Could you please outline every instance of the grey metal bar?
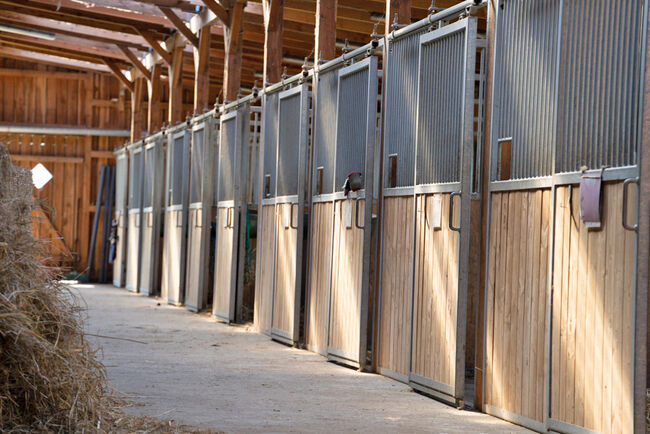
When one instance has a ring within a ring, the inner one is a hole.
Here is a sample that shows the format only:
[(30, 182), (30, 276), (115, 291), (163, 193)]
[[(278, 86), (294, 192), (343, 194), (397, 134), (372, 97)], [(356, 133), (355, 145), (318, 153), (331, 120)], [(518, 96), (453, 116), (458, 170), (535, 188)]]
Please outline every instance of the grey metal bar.
[(47, 135), (66, 135), (89, 136), (129, 137), (130, 137), (130, 130), (126, 129), (113, 129), (97, 128), (75, 127), (49, 127), (26, 125), (0, 125), (0, 133), (28, 134)]

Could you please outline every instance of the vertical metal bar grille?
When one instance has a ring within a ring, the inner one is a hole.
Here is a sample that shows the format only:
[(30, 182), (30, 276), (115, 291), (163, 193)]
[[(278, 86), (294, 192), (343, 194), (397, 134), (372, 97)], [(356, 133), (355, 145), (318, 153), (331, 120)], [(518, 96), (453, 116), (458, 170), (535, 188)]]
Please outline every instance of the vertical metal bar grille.
[(618, 167), (637, 164), (639, 89), (642, 54), (642, 32), (643, 2), (638, 0), (620, 0), (613, 2), (602, 0), (575, 0), (564, 3), (563, 29), (559, 94), (559, 115), (558, 148), (556, 154), (556, 172), (571, 172), (580, 170), (583, 165), (592, 170), (605, 166)]
[(298, 192), (298, 161), (300, 152), (299, 148), (300, 132), (300, 118), (301, 94), (299, 93), (292, 96), (280, 99), (279, 118), (278, 166), (277, 180), (277, 196), (296, 195)]
[(355, 171), (360, 172), (365, 178), (365, 164), (368, 109), (368, 84), (369, 72), (367, 67), (340, 78), (339, 101), (336, 129), (336, 162), (335, 191), (341, 191), (348, 174)]
[[(420, 35), (426, 32), (426, 28), (397, 40), (391, 41), (387, 56), (388, 73), (384, 76), (385, 84), (385, 98), (384, 167), (389, 167), (389, 155), (396, 155), (396, 176), (395, 187), (403, 187), (412, 186), (414, 182), (416, 127), (417, 105), (417, 90), (419, 43)], [(384, 171), (384, 187), (389, 187), (388, 171)]]
[(213, 159), (213, 172), (210, 177), (212, 183), (213, 204), (216, 205), (218, 198), (218, 191), (217, 186), (219, 169), (218, 165), (219, 161), (220, 145), (220, 123), (218, 118), (210, 121), (214, 123), (214, 127), (212, 137), (212, 142), (207, 145), (213, 147), (212, 153)]
[(127, 158), (117, 158), (116, 165), (116, 191), (115, 206), (117, 212), (124, 212), (126, 205), (127, 166), (128, 162)]
[(204, 146), (205, 128), (192, 131), (192, 147), (191, 164), (190, 187), (190, 203), (194, 203), (201, 202), (202, 194), (202, 177), (205, 152)]
[(314, 160), (313, 181), (314, 189), (313, 194), (317, 194), (316, 187), (318, 184), (318, 168), (322, 166), (322, 195), (334, 192), (333, 176), (335, 164), (336, 136), (335, 126), (336, 124), (337, 102), (338, 78), (338, 70), (334, 69), (321, 73), (316, 74), (318, 81), (316, 90), (317, 94), (315, 107), (314, 128)]
[(219, 154), (219, 190), (218, 201), (234, 200), (235, 152), (237, 136), (237, 127), (238, 117), (236, 116), (221, 122), (221, 140)]
[(420, 50), (420, 72), (418, 98), (418, 126), (417, 139), (416, 184), (423, 184), (460, 182), (459, 166), (463, 124), (463, 93), (465, 49), (465, 31), (463, 30), (422, 44)]
[(184, 140), (182, 135), (174, 139), (172, 145), (173, 147), (171, 155), (172, 157), (170, 174), (171, 178), (171, 201), (170, 199), (171, 205), (180, 205), (182, 202), (182, 191), (183, 169), (183, 154)]
[(278, 104), (279, 92), (266, 94), (265, 99), (263, 123), (264, 121), (263, 138), (264, 142), (263, 151), (263, 179), (270, 178), (268, 189), (271, 197), (275, 195), (276, 169), (277, 136), (278, 132)]
[[(552, 151), (555, 141), (556, 108), (555, 103), (557, 42), (560, 0), (534, 1), (523, 1), (503, 0), (500, 5), (497, 34), (499, 51), (495, 74), (496, 94), (495, 106), (497, 139), (512, 138), (511, 179), (517, 179), (552, 175)], [(496, 177), (494, 170), (491, 179)]]
[(261, 138), (262, 107), (256, 106), (254, 107), (250, 107), (250, 124), (249, 145), (247, 159), (249, 179), (247, 195), (248, 203), (251, 204), (257, 203), (259, 198), (257, 190), (259, 185), (259, 149)]
[(142, 196), (141, 197), (143, 176), (143, 155), (141, 151), (136, 153), (132, 153), (131, 176), (130, 175), (131, 182), (129, 185), (129, 209), (133, 209), (140, 208)]
[(143, 206), (144, 208), (152, 206), (153, 198), (153, 185), (154, 169), (155, 147), (151, 147), (144, 150), (145, 155), (144, 160), (143, 200)]

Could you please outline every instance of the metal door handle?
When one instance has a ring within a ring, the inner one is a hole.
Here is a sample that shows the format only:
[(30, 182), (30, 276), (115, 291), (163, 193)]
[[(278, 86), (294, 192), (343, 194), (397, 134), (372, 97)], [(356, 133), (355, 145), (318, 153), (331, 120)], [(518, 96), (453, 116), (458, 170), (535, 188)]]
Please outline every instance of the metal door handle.
[(293, 216), (293, 212), (294, 206), (300, 205), (297, 203), (291, 203), (290, 206), (290, 219), (289, 226), (293, 229), (298, 229), (298, 225), (294, 226), (293, 221), (294, 220)]
[(359, 229), (364, 229), (364, 227), (363, 225), (359, 225), (358, 221), (359, 211), (359, 207), (360, 199), (357, 198), (355, 204), (355, 226)]
[[(197, 208), (195, 212), (195, 227), (200, 228), (202, 228), (202, 210), (201, 208)], [(199, 215), (200, 213), (200, 217), (199, 219)]]
[(637, 232), (638, 230), (638, 221), (633, 225), (631, 226), (627, 224), (628, 192), (628, 188), (629, 184), (634, 183), (638, 185), (639, 179), (638, 177), (634, 178), (629, 178), (625, 180), (623, 184), (622, 213), (622, 224), (624, 229)]
[(138, 228), (140, 227), (140, 222), (141, 214), (138, 213), (136, 216), (135, 221), (135, 227)]
[(227, 208), (226, 223), (226, 228), (234, 228), (234, 222), (233, 224), (234, 214), (234, 207), (229, 207), (231, 208)]
[(151, 228), (153, 225), (153, 212), (147, 214), (147, 227)]
[(176, 227), (182, 227), (182, 218), (180, 218), (182, 212), (181, 210), (177, 210), (176, 213)]
[(454, 201), (454, 197), (457, 196), (461, 197), (461, 192), (452, 192), (450, 196), (449, 217), (448, 225), (450, 230), (460, 232), (461, 228), (453, 226), (453, 219)]

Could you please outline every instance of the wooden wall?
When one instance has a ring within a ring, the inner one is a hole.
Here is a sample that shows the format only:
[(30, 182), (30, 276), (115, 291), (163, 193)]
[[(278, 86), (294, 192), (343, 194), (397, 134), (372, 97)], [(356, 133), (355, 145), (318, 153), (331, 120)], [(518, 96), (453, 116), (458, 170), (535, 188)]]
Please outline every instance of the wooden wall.
[[(125, 139), (117, 137), (37, 135), (25, 134), (0, 134), (0, 141), (7, 144), (14, 163), (31, 169), (40, 161), (55, 177), (40, 191), (34, 190), (36, 199), (41, 206), (34, 224), (35, 235), (41, 239), (60, 239), (51, 244), (48, 254), (54, 263), (81, 271), (86, 269), (91, 227), (101, 165), (114, 164), (113, 150), (123, 144)], [(39, 64), (9, 59), (0, 59), (0, 124), (11, 125), (127, 129), (130, 116), (129, 93), (110, 75), (65, 70)], [(98, 241), (95, 256), (95, 270), (99, 263), (99, 245)]]

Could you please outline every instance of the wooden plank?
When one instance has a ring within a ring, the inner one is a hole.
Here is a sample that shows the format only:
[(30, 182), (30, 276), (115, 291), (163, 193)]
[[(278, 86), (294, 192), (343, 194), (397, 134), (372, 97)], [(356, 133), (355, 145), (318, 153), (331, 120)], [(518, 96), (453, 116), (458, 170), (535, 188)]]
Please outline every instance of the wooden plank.
[(102, 59), (106, 65), (117, 78), (132, 92), (134, 92), (134, 83), (126, 78), (116, 63), (112, 61), (107, 59)]
[(258, 250), (257, 261), (258, 267), (255, 282), (256, 282), (254, 315), (254, 323), (258, 330), (269, 333), (271, 326), (274, 279), (275, 244), (276, 212), (275, 205), (264, 205), (262, 208), (262, 214), (261, 235), (258, 239), (257, 252)]
[(138, 29), (137, 31), (147, 42), (158, 55), (171, 67), (173, 63), (172, 55), (160, 44), (156, 38), (151, 32), (144, 30)]
[(495, 289), (497, 264), (499, 257), (497, 254), (499, 247), (498, 227), (501, 220), (501, 201), (504, 194), (493, 194), (491, 197), (491, 222), (489, 230), (488, 271), (487, 295), (486, 300), (487, 310), (485, 330), (486, 332), (485, 370), (484, 374), (485, 382), (485, 389), (484, 402), (494, 405), (493, 390), (493, 371), (494, 359), (493, 355), (495, 350), (494, 343), (496, 337), (495, 332), (496, 325), (495, 322)]
[(163, 117), (161, 96), (162, 92), (161, 75), (162, 66), (159, 64), (154, 64), (151, 69), (150, 79), (148, 81), (148, 97), (147, 118), (148, 132), (151, 134), (159, 130), (162, 126), (162, 121)]
[(77, 157), (54, 155), (44, 155), (22, 154), (10, 154), (11, 159), (16, 162), (27, 162), (50, 163), (60, 163), (81, 164), (85, 161), (83, 157)]
[[(176, 15), (172, 8), (166, 7), (158, 6), (158, 8), (169, 20), (177, 31), (179, 31), (195, 48), (199, 49), (199, 38), (195, 35), (181, 18)], [(209, 26), (208, 29), (207, 33), (209, 34)]]
[(168, 103), (168, 124), (173, 125), (183, 120), (183, 99), (182, 74), (183, 52), (183, 47), (176, 47), (173, 51), (172, 56), (172, 60), (168, 69), (169, 84)]
[(117, 46), (129, 60), (134, 67), (141, 72), (144, 76), (148, 78), (150, 74), (148, 70), (131, 50), (127, 45), (121, 44), (117, 44)]

